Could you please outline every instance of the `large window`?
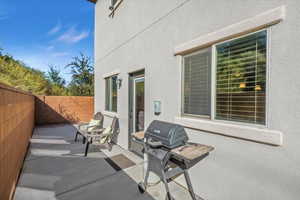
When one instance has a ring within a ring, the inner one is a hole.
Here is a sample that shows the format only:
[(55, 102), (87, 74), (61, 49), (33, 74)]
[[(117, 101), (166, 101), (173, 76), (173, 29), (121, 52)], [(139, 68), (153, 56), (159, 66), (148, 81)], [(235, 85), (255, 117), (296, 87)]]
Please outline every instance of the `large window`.
[(217, 60), (216, 71), (216, 119), (223, 119), (233, 121), (238, 121), (259, 124), (265, 124), (265, 102), (266, 80), (266, 57), (267, 59), (266, 50), (267, 46), (266, 37), (266, 30), (258, 33), (224, 43), (216, 46), (217, 55), (216, 60)]
[(183, 105), (183, 113), (189, 115), (193, 115), (210, 116), (211, 108), (211, 49), (207, 49), (188, 56), (184, 57), (184, 73), (183, 71), (184, 77), (184, 83), (183, 81), (184, 86)]
[[(183, 84), (184, 93), (183, 96), (183, 114), (189, 114), (201, 116), (209, 116), (211, 112), (211, 108), (214, 108), (211, 118), (213, 119), (242, 122), (257, 124), (265, 124), (266, 106), (266, 77), (267, 55), (267, 30), (259, 32), (225, 42), (214, 46), (215, 51), (214, 62), (215, 64), (214, 71), (211, 71), (211, 50), (204, 50), (198, 53), (184, 57)], [(213, 91), (214, 103), (211, 107), (211, 74), (215, 75), (215, 91)]]
[(105, 79), (105, 110), (113, 112), (117, 112), (117, 76), (112, 76), (110, 77)]

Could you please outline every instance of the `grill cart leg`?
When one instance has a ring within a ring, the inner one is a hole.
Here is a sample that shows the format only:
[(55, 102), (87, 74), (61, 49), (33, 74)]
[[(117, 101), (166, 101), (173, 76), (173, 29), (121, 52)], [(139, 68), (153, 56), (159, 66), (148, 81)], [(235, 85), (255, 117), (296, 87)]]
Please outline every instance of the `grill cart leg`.
[(146, 190), (146, 188), (143, 182), (141, 182), (138, 184), (138, 188), (140, 193), (144, 193)]
[(146, 190), (148, 183), (149, 173), (149, 169), (147, 168), (144, 182), (139, 183), (138, 186), (138, 190), (139, 188), (140, 193), (144, 193)]
[(149, 173), (149, 169), (147, 169), (144, 182), (145, 186), (149, 185), (148, 184)]
[(190, 194), (193, 200), (197, 200), (195, 194), (193, 190), (191, 181), (187, 170), (184, 170), (184, 174), (188, 188)]
[(167, 180), (164, 170), (162, 170), (162, 175), (161, 173), (162, 177), (162, 180), (165, 186), (166, 192), (167, 193), (166, 200), (174, 200), (171, 195), (169, 189)]

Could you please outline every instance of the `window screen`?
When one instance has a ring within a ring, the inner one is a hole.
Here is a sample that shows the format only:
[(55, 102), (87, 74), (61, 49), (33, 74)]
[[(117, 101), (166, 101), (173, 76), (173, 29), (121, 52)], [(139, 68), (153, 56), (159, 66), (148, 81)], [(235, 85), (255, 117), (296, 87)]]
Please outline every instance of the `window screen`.
[(117, 112), (117, 76), (111, 76), (113, 77), (106, 78), (105, 81), (105, 110), (115, 112)]
[(257, 33), (227, 42), (221, 44), (216, 46), (216, 93), (216, 119), (245, 122), (257, 124), (265, 124), (266, 75), (267, 45), (267, 31), (262, 31)]
[(198, 53), (185, 57), (184, 58), (184, 71), (183, 69), (184, 77), (183, 84), (184, 84), (183, 107), (183, 114), (210, 116), (211, 110), (211, 49), (207, 49)]

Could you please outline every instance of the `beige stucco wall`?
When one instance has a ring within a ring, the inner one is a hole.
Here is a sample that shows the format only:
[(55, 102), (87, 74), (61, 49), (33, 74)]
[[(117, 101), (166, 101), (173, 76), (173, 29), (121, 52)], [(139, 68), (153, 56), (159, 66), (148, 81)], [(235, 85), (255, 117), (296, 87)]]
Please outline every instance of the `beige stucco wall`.
[[(180, 115), (181, 96), (180, 92), (181, 82), (180, 75), (181, 69), (179, 56), (174, 56), (174, 48), (178, 45), (198, 37), (251, 17), (282, 5), (286, 5), (286, 19), (280, 23), (270, 28), (270, 46), (271, 50), (269, 72), (270, 76), (268, 96), (268, 128), (282, 132), (283, 136), (283, 146), (272, 146), (200, 131), (187, 129), (191, 140), (197, 142), (214, 146), (216, 150), (206, 159), (190, 170), (195, 192), (206, 199), (250, 199), (281, 199), (298, 199), (300, 195), (300, 133), (300, 107), (298, 103), (300, 99), (299, 59), (300, 45), (300, 1), (296, 0), (166, 0), (125, 0), (117, 10), (113, 18), (109, 18), (109, 0), (99, 0), (96, 5), (95, 58), (95, 111), (103, 111), (105, 106), (105, 88), (103, 76), (108, 73), (115, 71), (120, 71), (119, 77), (123, 79), (122, 87), (118, 91), (118, 114), (121, 131), (118, 141), (121, 146), (127, 149), (128, 143), (128, 73), (140, 69), (145, 69), (145, 115), (146, 127), (153, 119), (166, 120), (174, 123), (176, 117)], [(159, 117), (154, 115), (153, 100), (160, 100), (162, 104), (162, 113)], [(111, 117), (105, 117), (105, 125), (110, 123)]]

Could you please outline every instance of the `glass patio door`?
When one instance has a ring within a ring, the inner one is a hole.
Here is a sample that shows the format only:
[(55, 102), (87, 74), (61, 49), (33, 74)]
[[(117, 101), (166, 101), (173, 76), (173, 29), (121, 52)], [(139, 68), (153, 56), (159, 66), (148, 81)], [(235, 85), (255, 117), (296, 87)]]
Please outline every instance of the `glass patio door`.
[(144, 111), (145, 113), (144, 106), (144, 77), (134, 78), (133, 99), (133, 132), (137, 132), (145, 130), (144, 129)]
[(128, 137), (129, 149), (134, 153), (142, 157), (143, 157), (143, 145), (141, 142), (137, 141), (132, 138), (132, 134), (144, 130), (145, 116), (145, 72), (146, 71), (143, 70), (132, 73), (129, 74), (129, 104), (128, 108), (129, 113), (128, 118)]

